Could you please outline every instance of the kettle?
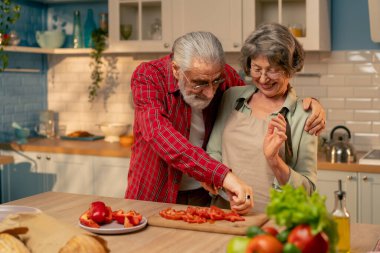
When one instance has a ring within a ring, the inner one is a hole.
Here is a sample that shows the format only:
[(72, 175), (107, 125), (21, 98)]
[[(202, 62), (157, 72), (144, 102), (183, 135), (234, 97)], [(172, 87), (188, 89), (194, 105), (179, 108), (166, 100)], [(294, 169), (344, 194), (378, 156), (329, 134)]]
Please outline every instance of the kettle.
[[(327, 150), (327, 161), (331, 162), (332, 163), (352, 163), (356, 161), (356, 157), (355, 152), (353, 146), (348, 142), (351, 138), (351, 134), (348, 128), (344, 126), (340, 125), (334, 127), (331, 132), (330, 135), (330, 142), (331, 142), (328, 149)], [(344, 135), (334, 136), (335, 131), (339, 129), (342, 129), (346, 131), (348, 135), (347, 139), (347, 135)]]

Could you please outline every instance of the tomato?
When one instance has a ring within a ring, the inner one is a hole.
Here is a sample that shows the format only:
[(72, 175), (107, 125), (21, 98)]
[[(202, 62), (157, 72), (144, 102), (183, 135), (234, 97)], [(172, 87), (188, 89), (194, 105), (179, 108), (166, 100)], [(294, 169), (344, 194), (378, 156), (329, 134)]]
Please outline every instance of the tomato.
[(269, 234), (275, 237), (277, 236), (278, 232), (276, 228), (268, 226), (269, 227), (263, 227), (262, 230), (268, 234)]
[(246, 253), (282, 253), (283, 247), (283, 245), (276, 238), (271, 235), (267, 234), (262, 234), (256, 236), (249, 241), (246, 251)]
[(90, 212), (89, 214), (91, 219), (96, 222), (96, 223), (101, 224), (105, 221), (107, 211), (108, 211), (104, 202), (98, 201), (94, 202), (92, 202), (90, 208)]
[(250, 240), (250, 238), (244, 237), (233, 237), (228, 243), (226, 253), (244, 253)]
[(325, 233), (321, 232), (316, 235), (313, 235), (311, 229), (309, 225), (302, 224), (295, 227), (290, 233), (288, 237), (288, 243), (292, 243), (300, 249), (302, 253), (328, 253), (328, 238)]

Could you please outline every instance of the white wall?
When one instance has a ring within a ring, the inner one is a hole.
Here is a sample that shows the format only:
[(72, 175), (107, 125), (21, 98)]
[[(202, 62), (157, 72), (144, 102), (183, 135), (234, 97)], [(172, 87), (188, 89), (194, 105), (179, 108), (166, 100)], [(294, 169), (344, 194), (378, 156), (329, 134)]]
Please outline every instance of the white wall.
[[(292, 82), (300, 97), (311, 96), (318, 98), (324, 106), (327, 112), (327, 128), (323, 135), (328, 136), (332, 128), (339, 124), (345, 125), (351, 130), (353, 141), (357, 150), (367, 150), (373, 146), (380, 146), (380, 78), (377, 74), (380, 70), (380, 51), (336, 51), (327, 53), (307, 52), (304, 73), (320, 74), (320, 76), (296, 76)], [(141, 62), (160, 57), (163, 54), (140, 54), (124, 55), (113, 55), (117, 61), (117, 70), (114, 75), (117, 79), (115, 93), (105, 102), (102, 93), (93, 104), (89, 104), (87, 88), (90, 83), (90, 71), (89, 64), (91, 59), (87, 56), (65, 56), (55, 55), (49, 56), (48, 91), (48, 108), (60, 113), (60, 124), (67, 124), (67, 131), (84, 130), (96, 133), (101, 133), (95, 124), (107, 121), (133, 123), (133, 110), (130, 98), (130, 78), (133, 71)], [(235, 68), (239, 69), (238, 59), (239, 53), (229, 53), (226, 61)], [(103, 92), (105, 87), (102, 83)]]

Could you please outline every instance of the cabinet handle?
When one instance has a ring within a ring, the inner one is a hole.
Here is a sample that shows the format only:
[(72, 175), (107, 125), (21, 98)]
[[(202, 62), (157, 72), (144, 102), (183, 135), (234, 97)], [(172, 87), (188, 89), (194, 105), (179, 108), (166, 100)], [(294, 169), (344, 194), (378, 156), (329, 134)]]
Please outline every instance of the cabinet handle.
[(36, 158), (39, 160), (41, 159), (41, 156), (39, 155), (38, 154)]
[(233, 47), (236, 48), (240, 46), (240, 43), (235, 42), (234, 44), (233, 42)]
[(368, 179), (368, 177), (367, 176), (363, 176), (362, 180), (365, 181), (369, 180)]
[(164, 48), (168, 48), (170, 46), (169, 43), (164, 43), (163, 47), (164, 45)]
[(349, 181), (353, 179), (353, 176), (348, 176), (346, 177), (348, 181)]
[(48, 156), (47, 155), (46, 160), (51, 160), (51, 158), (52, 157)]

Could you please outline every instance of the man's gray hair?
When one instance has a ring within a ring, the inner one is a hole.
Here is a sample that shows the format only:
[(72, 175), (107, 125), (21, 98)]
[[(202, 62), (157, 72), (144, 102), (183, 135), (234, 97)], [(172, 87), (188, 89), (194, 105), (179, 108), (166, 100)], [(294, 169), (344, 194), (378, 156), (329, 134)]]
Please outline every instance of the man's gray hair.
[(173, 56), (173, 60), (177, 63), (182, 70), (185, 71), (191, 68), (193, 60), (195, 59), (203, 61), (207, 63), (214, 64), (219, 64), (220, 66), (224, 66), (225, 60), (223, 48), (220, 42), (216, 36), (209, 32), (204, 32), (200, 31), (198, 32), (191, 32), (184, 35), (175, 40), (172, 49)]
[(304, 60), (304, 51), (301, 44), (297, 40), (291, 33), (287, 27), (276, 23), (264, 24), (260, 26), (253, 32), (247, 38), (242, 46), (240, 63), (246, 74), (249, 75), (251, 67), (251, 60), (259, 56), (266, 56), (270, 65), (278, 67), (285, 71), (286, 74), (290, 77), (303, 68)]

